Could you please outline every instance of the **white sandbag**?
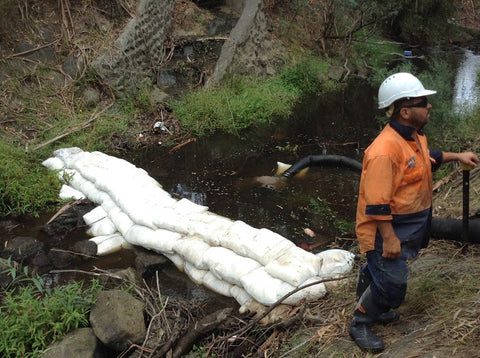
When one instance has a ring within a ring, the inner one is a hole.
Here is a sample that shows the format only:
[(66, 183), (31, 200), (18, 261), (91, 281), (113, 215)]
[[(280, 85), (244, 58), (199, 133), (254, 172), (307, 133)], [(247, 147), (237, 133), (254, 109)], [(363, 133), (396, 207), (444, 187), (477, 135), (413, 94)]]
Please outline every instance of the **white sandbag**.
[(229, 249), (240, 255), (248, 257), (250, 256), (250, 251), (255, 250), (258, 245), (254, 239), (259, 232), (259, 230), (251, 226), (240, 220), (236, 220), (220, 238), (220, 245)]
[(98, 236), (90, 238), (89, 241), (93, 242), (98, 245), (102, 243), (102, 242), (110, 239), (115, 237), (119, 235), (119, 233), (114, 233), (114, 234)]
[(256, 261), (252, 259), (238, 255), (229, 249), (222, 247), (211, 247), (204, 254), (203, 259), (207, 268), (218, 278), (222, 280), (238, 286), (242, 286), (241, 277), (260, 267), (260, 264)]
[(156, 216), (153, 220), (153, 224), (158, 228), (169, 230), (181, 233), (184, 235), (193, 234), (195, 233), (189, 231), (188, 218), (175, 212), (172, 208), (167, 207), (156, 211)]
[(274, 278), (266, 272), (264, 267), (260, 267), (241, 278), (241, 283), (246, 292), (254, 299), (260, 303), (268, 306), (273, 304), (276, 302), (287, 293), (295, 289), (295, 287), (279, 279)]
[(262, 228), (255, 237), (251, 239), (253, 242), (249, 248), (250, 249), (247, 256), (252, 258), (264, 265), (266, 265), (270, 262), (283, 255), (290, 249), (296, 247), (292, 242), (280, 235), (268, 229)]
[(355, 255), (348, 251), (340, 249), (329, 249), (316, 254), (317, 257), (321, 258), (322, 264), (319, 272), (319, 276), (326, 277), (344, 274), (351, 271), (353, 267)]
[[(247, 293), (260, 303), (268, 306), (273, 304), (297, 288), (279, 279), (273, 277), (267, 273), (263, 266), (242, 278), (242, 285)], [(326, 289), (324, 283), (319, 283), (299, 291), (285, 298), (282, 303), (290, 305), (293, 305), (304, 299), (309, 300), (317, 299), (323, 297), (326, 293)], [(317, 276), (304, 281), (300, 286), (321, 280)]]
[(181, 214), (187, 215), (193, 213), (200, 213), (208, 211), (208, 207), (200, 205), (197, 204), (185, 198), (181, 198), (176, 204), (174, 210)]
[(228, 297), (232, 297), (231, 290), (232, 286), (231, 284), (221, 280), (216, 277), (212, 272), (208, 271), (203, 278), (203, 282), (204, 286), (210, 289), (215, 292)]
[(83, 152), (81, 148), (75, 147), (70, 147), (68, 148), (64, 148), (58, 149), (53, 152), (54, 156), (59, 158), (60, 159), (65, 163), (66, 162), (72, 157), (73, 157), (77, 154)]
[[(115, 206), (115, 207), (111, 208), (108, 214), (109, 217), (119, 232), (125, 237), (130, 229), (134, 224), (134, 223), (130, 218), (128, 215), (123, 212), (119, 208)], [(102, 206), (103, 208), (103, 203)]]
[(67, 200), (72, 199), (76, 200), (85, 199), (85, 195), (81, 192), (65, 184), (63, 184), (60, 190), (59, 197), (63, 200)]
[(294, 304), (303, 299), (310, 300), (315, 300), (323, 297), (327, 294), (327, 289), (325, 283), (321, 282), (323, 278), (316, 276), (318, 277), (312, 277), (308, 279), (299, 286), (300, 287), (313, 283), (315, 284), (299, 291), (288, 298), (284, 302), (287, 304)]
[(186, 260), (184, 268), (185, 272), (191, 280), (195, 283), (199, 285), (203, 285), (203, 278), (208, 271), (209, 270), (205, 270), (199, 269), (192, 264)]
[(118, 234), (119, 235), (113, 235), (109, 238), (107, 240), (103, 240), (101, 243), (97, 244), (97, 255), (101, 256), (113, 253), (121, 249), (126, 242), (122, 236)]
[(134, 224), (128, 231), (125, 238), (130, 244), (136, 245), (165, 254), (175, 254), (173, 248), (178, 240), (181, 239), (182, 235), (178, 233), (160, 229), (153, 230), (142, 225)]
[(265, 266), (265, 270), (272, 276), (282, 280), (294, 286), (297, 286), (309, 278), (318, 275), (321, 265), (321, 259), (313, 254), (295, 246), (291, 247), (281, 256), (272, 261)]
[[(183, 220), (181, 221), (182, 229), (189, 233), (198, 237), (211, 246), (218, 246), (220, 242), (217, 236), (213, 231), (211, 226), (213, 223), (219, 216), (208, 211), (203, 213), (193, 213), (187, 216), (182, 216)], [(177, 222), (177, 226), (181, 223)], [(230, 226), (232, 221), (230, 221), (229, 224)]]
[(185, 261), (182, 257), (177, 254), (174, 254), (164, 253), (164, 256), (168, 258), (180, 271), (184, 272), (185, 266)]
[(87, 234), (91, 236), (98, 236), (109, 235), (113, 234), (118, 231), (117, 230), (115, 226), (111, 220), (107, 217), (93, 223), (87, 231)]
[(137, 193), (131, 190), (127, 191), (125, 189), (119, 192), (110, 193), (111, 198), (123, 212), (124, 212), (136, 223), (140, 225), (146, 226), (152, 229), (158, 228), (153, 221), (158, 213), (154, 210), (147, 204), (143, 198), (139, 197)]
[(198, 236), (211, 246), (218, 246), (225, 234), (234, 222), (227, 218), (208, 212), (201, 214), (193, 214), (184, 220), (182, 223), (188, 225), (189, 232)]
[(86, 179), (83, 183), (78, 186), (75, 186), (77, 190), (78, 190), (85, 194), (89, 199), (95, 203), (100, 204), (102, 203), (102, 194), (103, 192), (96, 189), (93, 183), (92, 183), (87, 180)]
[(49, 169), (50, 170), (60, 170), (64, 168), (64, 164), (62, 160), (60, 158), (54, 157), (50, 157), (42, 162), (42, 165)]
[(112, 210), (116, 208), (118, 208), (117, 204), (112, 200), (110, 196), (107, 196), (103, 201), (101, 204), (102, 208), (108, 213)]
[(184, 237), (176, 241), (173, 247), (174, 252), (178, 254), (185, 260), (193, 265), (199, 269), (203, 270), (207, 270), (209, 268), (207, 264), (203, 259), (204, 255), (211, 247), (200, 239), (193, 237)]
[(83, 215), (83, 219), (86, 225), (91, 225), (96, 222), (102, 220), (102, 219), (107, 217), (107, 213), (103, 208), (102, 206), (98, 206), (94, 208), (94, 209), (87, 213)]
[(236, 285), (233, 285), (230, 290), (231, 296), (241, 305), (239, 306), (244, 306), (250, 304), (253, 300), (253, 298), (242, 288)]

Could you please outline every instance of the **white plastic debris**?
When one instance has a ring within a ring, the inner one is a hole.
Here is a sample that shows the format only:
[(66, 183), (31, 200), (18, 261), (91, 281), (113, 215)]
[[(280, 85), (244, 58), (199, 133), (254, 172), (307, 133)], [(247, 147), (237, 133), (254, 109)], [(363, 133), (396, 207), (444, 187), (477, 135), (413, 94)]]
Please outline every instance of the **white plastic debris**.
[(255, 228), (240, 220), (234, 221), (208, 211), (208, 207), (196, 204), (186, 199), (175, 200), (145, 171), (124, 160), (98, 152), (85, 152), (78, 148), (64, 148), (54, 151), (54, 157), (44, 160), (43, 165), (52, 170), (58, 170), (58, 179), (64, 183), (60, 195), (69, 198), (87, 198), (97, 204), (96, 208), (84, 215), (84, 221), (89, 227), (88, 232), (93, 236), (91, 240), (97, 243), (97, 255), (107, 255), (130, 245), (137, 245), (164, 255), (169, 259), (196, 284), (203, 285), (219, 294), (235, 298), (240, 305), (240, 310), (246, 311), (259, 305), (272, 305), (286, 295), (308, 283), (314, 284), (287, 297), (283, 303), (295, 304), (302, 300), (312, 300), (322, 298), (330, 286), (318, 281), (327, 278), (337, 277), (352, 270), (354, 255), (346, 250), (328, 250), (315, 255), (296, 246), (286, 238), (265, 228)]

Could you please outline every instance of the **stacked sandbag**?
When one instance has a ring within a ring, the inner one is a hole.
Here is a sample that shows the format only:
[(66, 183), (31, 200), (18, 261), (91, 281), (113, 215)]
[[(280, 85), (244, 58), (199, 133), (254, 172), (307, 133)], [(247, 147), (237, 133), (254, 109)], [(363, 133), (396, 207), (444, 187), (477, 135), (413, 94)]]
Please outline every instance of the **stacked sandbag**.
[[(58, 177), (63, 183), (62, 195), (71, 194), (73, 198), (85, 197), (99, 205), (84, 216), (85, 223), (89, 226), (88, 233), (97, 245), (97, 255), (107, 255), (130, 245), (137, 245), (164, 255), (189, 276), (193, 282), (203, 285), (217, 293), (235, 298), (244, 310), (251, 302), (258, 302), (264, 305), (271, 305), (300, 286), (345, 273), (352, 269), (354, 255), (344, 250), (328, 250), (316, 255), (299, 248), (286, 238), (267, 229), (257, 229), (239, 220), (235, 221), (210, 212), (207, 207), (196, 204), (186, 199), (175, 200), (145, 171), (124, 160), (98, 152), (85, 152), (79, 148), (63, 148), (55, 151), (53, 156), (42, 163), (47, 168), (58, 171)], [(320, 282), (285, 298), (283, 303), (294, 304), (303, 299), (318, 299), (326, 294), (326, 286)]]

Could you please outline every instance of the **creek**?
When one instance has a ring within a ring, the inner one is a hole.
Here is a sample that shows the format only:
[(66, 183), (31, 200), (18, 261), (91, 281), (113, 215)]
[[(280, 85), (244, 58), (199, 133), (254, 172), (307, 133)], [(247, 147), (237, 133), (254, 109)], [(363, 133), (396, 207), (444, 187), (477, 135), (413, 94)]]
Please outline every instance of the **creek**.
[[(344, 233), (339, 230), (339, 220), (352, 224), (355, 219), (356, 202), (359, 175), (351, 171), (337, 168), (310, 168), (305, 177), (295, 177), (289, 183), (286, 189), (277, 191), (260, 186), (255, 182), (254, 177), (275, 174), (277, 162), (292, 163), (304, 156), (312, 154), (337, 154), (361, 161), (363, 152), (378, 132), (380, 127), (375, 118), (377, 112), (375, 104), (376, 92), (363, 80), (355, 80), (339, 95), (332, 98), (315, 98), (301, 105), (288, 120), (273, 127), (253, 130), (241, 138), (224, 135), (218, 135), (194, 141), (171, 153), (160, 145), (146, 148), (124, 157), (137, 166), (144, 169), (164, 187), (173, 197), (189, 199), (198, 204), (208, 206), (210, 211), (234, 220), (241, 220), (256, 228), (267, 228), (282, 235), (299, 245), (305, 242), (319, 246), (319, 250), (339, 238), (353, 241), (353, 226), (344, 228)], [(67, 247), (76, 241), (88, 239), (84, 228), (78, 228), (67, 235), (61, 244), (41, 229), (54, 213), (46, 212), (36, 219), (12, 220), (6, 225), (0, 226), (0, 236), (4, 242), (16, 236), (31, 236), (43, 242), (46, 250), (60, 246)], [(194, 284), (171, 264), (163, 270), (161, 277), (162, 293), (181, 297), (215, 301), (228, 300)], [(121, 269), (131, 266), (136, 256), (132, 250), (123, 250), (107, 256), (86, 260), (74, 269), (90, 270), (96, 267), (102, 269)], [(51, 274), (52, 283), (80, 279), (81, 273)], [(304, 233), (307, 228), (315, 233), (314, 239)], [(470, 68), (458, 67), (472, 74), (473, 64)], [(469, 89), (475, 91), (476, 81)]]

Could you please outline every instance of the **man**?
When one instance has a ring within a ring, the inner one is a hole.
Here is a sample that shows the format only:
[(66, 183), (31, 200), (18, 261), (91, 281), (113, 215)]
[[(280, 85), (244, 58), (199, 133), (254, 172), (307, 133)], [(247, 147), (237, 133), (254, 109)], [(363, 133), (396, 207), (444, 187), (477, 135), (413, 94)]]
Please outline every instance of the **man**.
[(370, 330), (371, 324), (378, 322), (387, 323), (398, 319), (398, 314), (390, 309), (399, 307), (405, 298), (407, 285), (407, 260), (416, 257), (420, 249), (428, 245), (432, 212), (432, 170), (436, 170), (444, 162), (457, 161), (473, 167), (479, 163), (478, 157), (472, 152), (455, 153), (429, 150), (423, 128), (429, 122), (431, 106), (427, 97), (437, 91), (427, 90), (417, 78), (409, 73), (397, 73), (388, 77), (381, 85), (378, 93), (379, 109), (385, 109), (390, 121), (366, 150), (363, 161), (357, 210), (356, 231), (361, 253), (366, 253), (367, 263), (360, 270), (357, 291), (358, 302), (355, 308), (349, 331), (351, 337), (361, 349), (375, 353), (382, 351), (384, 347), (383, 341)]

